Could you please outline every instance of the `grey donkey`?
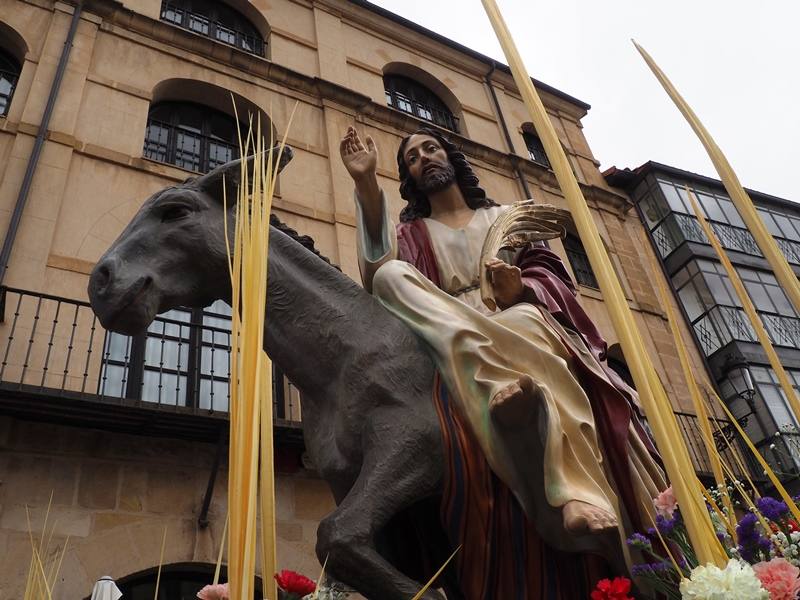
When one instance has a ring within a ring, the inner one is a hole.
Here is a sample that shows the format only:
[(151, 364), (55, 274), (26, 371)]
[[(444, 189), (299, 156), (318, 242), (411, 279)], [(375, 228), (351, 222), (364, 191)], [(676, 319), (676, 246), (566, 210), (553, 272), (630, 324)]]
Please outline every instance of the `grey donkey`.
[[(373, 600), (410, 600), (437, 567), (443, 564), (451, 550), (439, 520), (439, 500), (443, 483), (444, 458), (439, 423), (431, 398), (434, 376), (431, 359), (415, 336), (356, 283), (296, 240), (314, 246), (273, 217), (270, 239), (265, 351), (301, 391), (306, 449), (331, 489), (338, 507), (319, 524), (316, 552), (332, 576)], [(204, 175), (154, 193), (94, 267), (88, 289), (92, 307), (105, 329), (129, 335), (144, 331), (157, 314), (178, 306), (203, 307), (220, 298), (230, 304), (231, 291), (225, 244), (223, 190), (232, 205), (238, 191), (240, 164), (235, 160)], [(463, 599), (452, 569), (448, 568), (437, 585), (445, 589), (449, 600)], [(235, 206), (229, 206), (227, 218), (232, 239)], [(280, 169), (291, 159), (291, 149), (285, 149)], [(441, 594), (430, 590), (423, 598), (441, 600)]]

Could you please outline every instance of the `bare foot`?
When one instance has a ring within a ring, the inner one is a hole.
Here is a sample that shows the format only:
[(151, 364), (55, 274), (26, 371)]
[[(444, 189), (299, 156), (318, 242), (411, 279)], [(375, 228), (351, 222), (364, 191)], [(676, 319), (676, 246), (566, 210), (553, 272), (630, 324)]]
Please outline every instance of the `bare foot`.
[(518, 428), (527, 425), (534, 414), (534, 410), (541, 394), (541, 390), (528, 375), (521, 375), (517, 382), (510, 384), (495, 394), (489, 402), (489, 410), (493, 418), (505, 427)]
[(585, 533), (598, 534), (618, 527), (618, 522), (615, 515), (605, 510), (581, 501), (574, 500), (565, 504), (562, 509), (564, 528), (569, 532), (579, 534)]

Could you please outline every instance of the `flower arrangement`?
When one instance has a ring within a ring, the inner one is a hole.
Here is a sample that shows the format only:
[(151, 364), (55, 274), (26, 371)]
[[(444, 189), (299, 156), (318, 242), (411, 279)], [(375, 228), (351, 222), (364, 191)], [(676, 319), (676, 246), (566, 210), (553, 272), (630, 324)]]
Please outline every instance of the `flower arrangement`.
[(290, 570), (283, 570), (279, 573), (275, 573), (274, 577), (282, 594), (282, 598), (286, 600), (300, 600), (306, 596), (315, 592), (316, 588), (315, 582), (301, 574)]
[(612, 580), (604, 579), (599, 581), (595, 589), (590, 596), (591, 600), (635, 600), (627, 594), (631, 591), (631, 581), (624, 577), (618, 577)]
[[(654, 499), (656, 514), (655, 527), (644, 533), (636, 533), (627, 540), (628, 545), (639, 553), (647, 561), (633, 566), (632, 575), (660, 595), (673, 600), (796, 600), (800, 597), (800, 529), (785, 502), (769, 497), (760, 497), (751, 509), (737, 520), (734, 536), (723, 521), (729, 515), (723, 507), (721, 515), (709, 506), (716, 532), (730, 559), (723, 569), (714, 565), (700, 565), (693, 550), (677, 504), (671, 490), (667, 489)], [(598, 600), (625, 598), (604, 592), (597, 595)], [(708, 495), (716, 502), (713, 494)]]
[(229, 600), (229, 588), (227, 583), (222, 584), (217, 584), (207, 585), (200, 590), (197, 594), (197, 598), (201, 600)]
[(346, 600), (349, 596), (349, 592), (340, 583), (329, 580), (317, 586), (314, 581), (296, 572), (289, 570), (284, 570), (274, 575), (279, 589), (279, 600)]

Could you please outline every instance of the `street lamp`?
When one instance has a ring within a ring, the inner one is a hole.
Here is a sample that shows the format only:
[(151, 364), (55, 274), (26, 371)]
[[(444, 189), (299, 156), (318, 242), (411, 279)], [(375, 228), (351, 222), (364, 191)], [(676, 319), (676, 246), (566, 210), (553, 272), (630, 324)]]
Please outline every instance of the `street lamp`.
[(728, 356), (723, 368), (723, 374), (728, 380), (737, 396), (745, 400), (752, 411), (752, 406), (751, 402), (755, 394), (755, 388), (750, 370), (747, 361), (738, 356), (732, 354)]
[[(748, 363), (741, 356), (734, 354), (728, 354), (722, 368), (723, 378), (727, 380), (737, 397), (745, 401), (749, 411), (735, 420), (744, 429), (748, 423), (749, 417), (755, 414), (755, 408), (753, 401), (755, 394), (755, 388)], [(726, 439), (729, 444), (735, 437), (735, 429), (731, 423), (727, 423), (714, 433), (717, 449), (722, 452), (727, 446)]]

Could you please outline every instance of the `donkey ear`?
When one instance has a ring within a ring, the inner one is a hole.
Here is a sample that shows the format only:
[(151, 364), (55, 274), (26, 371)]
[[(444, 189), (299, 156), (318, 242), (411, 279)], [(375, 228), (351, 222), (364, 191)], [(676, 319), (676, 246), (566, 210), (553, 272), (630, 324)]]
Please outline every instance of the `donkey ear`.
[[(245, 168), (252, 173), (255, 155), (251, 155), (241, 159), (234, 160), (219, 166), (194, 180), (193, 184), (207, 192), (211, 196), (222, 203), (224, 190), (228, 203), (235, 203), (238, 198), (238, 191), (241, 181), (241, 164), (243, 159), (246, 163)], [(278, 165), (278, 173), (293, 159), (293, 152), (290, 147), (284, 146)], [(273, 155), (273, 161), (277, 159), (280, 148), (276, 146), (268, 151)]]

